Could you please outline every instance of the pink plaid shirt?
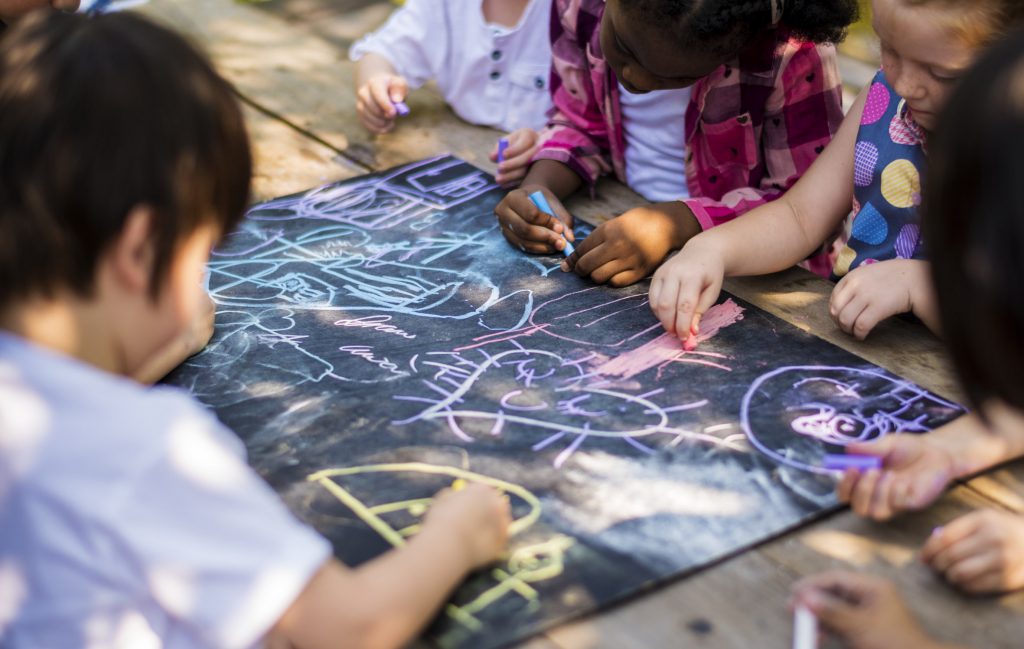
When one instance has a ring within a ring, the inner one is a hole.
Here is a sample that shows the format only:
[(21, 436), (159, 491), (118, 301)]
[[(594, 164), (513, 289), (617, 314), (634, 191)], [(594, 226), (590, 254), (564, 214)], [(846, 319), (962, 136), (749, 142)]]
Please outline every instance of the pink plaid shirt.
[[(686, 178), (691, 198), (685, 199), (703, 229), (719, 225), (781, 195), (799, 179), (832, 138), (843, 118), (841, 86), (834, 47), (797, 41), (782, 30), (768, 30), (757, 43), (694, 85), (685, 120)], [(553, 0), (551, 30), (553, 61), (550, 84), (554, 106), (534, 160), (552, 159), (565, 163), (592, 186), (599, 176), (613, 171), (618, 180), (626, 183), (624, 139), (618, 85), (600, 50), (599, 28), (605, 0)]]

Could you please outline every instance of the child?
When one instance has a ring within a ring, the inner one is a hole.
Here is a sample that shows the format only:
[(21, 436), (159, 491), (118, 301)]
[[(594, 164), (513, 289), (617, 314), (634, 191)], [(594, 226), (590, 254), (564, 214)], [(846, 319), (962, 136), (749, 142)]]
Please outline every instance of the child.
[[(562, 266), (596, 282), (622, 286), (641, 280), (694, 235), (779, 196), (799, 178), (828, 143), (842, 118), (840, 81), (833, 47), (813, 43), (838, 40), (858, 12), (854, 0), (767, 0), (750, 2), (673, 0), (555, 0), (559, 21), (552, 24), (555, 112), (521, 189), (508, 194), (495, 210), (507, 241), (529, 253), (548, 253), (566, 248), (562, 235), (573, 241), (572, 219), (559, 201), (584, 184), (592, 187), (599, 175), (610, 172), (655, 204), (631, 210), (597, 228)], [(527, 197), (534, 191), (544, 191), (558, 219), (543, 215)]]
[[(462, 120), (511, 132), (496, 178), (503, 186), (520, 180), (535, 149), (538, 128), (544, 125), (551, 102), (547, 86), (552, 56), (548, 34), (551, 0), (408, 0), (382, 28), (358, 41), (349, 52), (352, 60), (357, 61), (357, 111), (365, 127), (376, 134), (391, 130), (399, 114), (395, 103), (405, 101), (410, 86), (417, 87), (434, 78), (443, 96)], [(497, 145), (489, 157), (497, 163)]]
[[(941, 323), (958, 374), (976, 414), (927, 435), (898, 435), (850, 449), (884, 457), (885, 471), (845, 476), (843, 490), (875, 514), (926, 506), (950, 480), (1024, 454), (1024, 387), (1019, 378), (1024, 358), (1024, 311), (1019, 290), (1024, 274), (1020, 251), (1024, 243), (1024, 194), (1018, 181), (1024, 173), (1024, 155), (1013, 145), (1024, 138), (1024, 31), (1020, 31), (985, 55), (955, 91), (930, 142), (930, 168), (923, 207), (925, 234), (931, 255)], [(878, 578), (843, 572), (832, 572), (807, 579), (795, 587), (795, 598), (811, 608), (831, 632), (854, 648), (915, 647), (926, 649), (941, 646), (928, 638), (905, 609), (891, 584)], [(992, 593), (1024, 588), (1024, 516), (982, 509), (962, 517), (937, 530), (924, 546), (921, 558), (953, 584), (970, 593)], [(1015, 21), (1012, 14), (1001, 16), (1007, 23)], [(899, 502), (908, 494), (913, 502)]]
[(400, 647), (415, 635), (469, 570), (493, 560), (504, 544), (509, 517), (508, 505), (495, 491), (480, 485), (438, 496), (419, 534), (405, 546), (351, 571), (330, 557), (330, 544), (292, 517), (268, 486), (246, 465), (240, 441), (182, 392), (168, 388), (144, 389), (127, 377), (191, 323), (202, 302), (197, 287), (213, 244), (239, 221), (247, 200), (251, 161), (242, 115), (232, 90), (180, 37), (128, 13), (99, 17), (38, 12), (15, 23), (0, 41), (0, 326), (0, 589), (4, 594), (0, 624), (2, 647), (338, 647)]
[(724, 276), (764, 274), (782, 270), (803, 259), (846, 219), (852, 203), (855, 213), (850, 241), (834, 263), (833, 274), (841, 280), (832, 293), (829, 312), (842, 330), (863, 340), (880, 321), (899, 313), (913, 313), (934, 331), (939, 327), (917, 212), (921, 189), (920, 170), (924, 167), (927, 137), (957, 78), (985, 44), (1020, 19), (1024, 5), (1014, 0), (982, 0), (966, 3), (949, 0), (874, 0), (874, 24), (881, 41), (883, 68), (855, 104), (834, 141), (803, 178), (782, 199), (696, 238), (655, 274), (650, 293), (652, 308), (668, 331), (684, 336), (699, 327), (699, 317), (717, 298)]

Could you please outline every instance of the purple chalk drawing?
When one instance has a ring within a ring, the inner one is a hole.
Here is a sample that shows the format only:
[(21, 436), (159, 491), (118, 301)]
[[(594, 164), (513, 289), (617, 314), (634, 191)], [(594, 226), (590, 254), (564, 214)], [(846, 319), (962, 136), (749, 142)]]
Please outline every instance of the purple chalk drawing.
[(741, 427), (751, 444), (762, 453), (782, 465), (819, 474), (831, 473), (821, 464), (825, 455), (835, 453), (851, 443), (872, 441), (893, 433), (921, 433), (926, 432), (964, 412), (961, 407), (928, 392), (911, 382), (890, 376), (878, 370), (825, 366), (790, 366), (776, 369), (759, 377), (746, 392), (741, 405)]

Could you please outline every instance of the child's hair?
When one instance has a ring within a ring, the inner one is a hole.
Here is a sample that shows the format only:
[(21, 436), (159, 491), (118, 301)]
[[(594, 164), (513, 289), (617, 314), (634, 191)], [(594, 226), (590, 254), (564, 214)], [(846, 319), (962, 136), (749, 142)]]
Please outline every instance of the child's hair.
[(819, 43), (840, 41), (845, 37), (848, 26), (860, 15), (857, 0), (623, 0), (624, 6), (630, 8), (648, 24), (672, 25), (673, 32), (697, 37), (701, 43), (718, 52), (731, 52), (742, 47), (760, 33), (774, 26), (773, 20), (778, 12), (779, 23), (791, 30), (795, 37), (811, 42)]
[(52, 296), (65, 289), (83, 297), (91, 294), (98, 260), (122, 231), (127, 216), (136, 206), (147, 206), (154, 211), (152, 242), (155, 257), (149, 292), (155, 298), (179, 244), (204, 224), (216, 224), (224, 234), (238, 223), (248, 201), (252, 164), (243, 118), (231, 87), (184, 39), (138, 16), (127, 13), (91, 17), (40, 11), (11, 26), (0, 40), (0, 286), (0, 309), (9, 308), (14, 301)]
[(989, 44), (1018, 25), (1024, 24), (1024, 3), (1020, 0), (971, 0), (967, 3), (963, 0), (902, 0), (910, 6), (939, 6), (963, 15), (952, 26), (969, 45), (980, 47)]
[(929, 250), (938, 296), (942, 326), (958, 375), (972, 405), (976, 408), (995, 398), (1024, 411), (1024, 300), (1024, 183), (1024, 154), (1018, 144), (1024, 141), (1024, 31), (1016, 33), (983, 56), (959, 84), (951, 97), (930, 140), (929, 169), (923, 206), (924, 240)]

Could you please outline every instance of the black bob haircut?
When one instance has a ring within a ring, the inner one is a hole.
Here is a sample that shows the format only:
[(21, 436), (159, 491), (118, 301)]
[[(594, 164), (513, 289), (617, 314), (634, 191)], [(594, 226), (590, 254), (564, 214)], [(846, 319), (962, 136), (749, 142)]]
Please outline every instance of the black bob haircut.
[(127, 216), (136, 206), (147, 206), (155, 212), (152, 240), (155, 259), (149, 293), (155, 298), (179, 245), (203, 224), (216, 224), (224, 234), (237, 225), (248, 202), (252, 165), (247, 133), (233, 89), (187, 41), (139, 16), (123, 13), (94, 17), (45, 11), (29, 15), (7, 28), (0, 39), (0, 278), (0, 309), (9, 308), (15, 301), (52, 296), (65, 289), (87, 298), (92, 292), (97, 262), (122, 231)]
[(1024, 31), (1017, 31), (989, 50), (963, 78), (949, 100), (930, 141), (929, 167), (923, 205), (924, 239), (928, 247), (939, 304), (942, 327), (958, 376), (972, 406), (984, 417), (981, 407), (995, 398), (1018, 410), (1024, 410), (1024, 221), (1024, 65)]
[(773, 27), (773, 3), (782, 4), (780, 25), (802, 40), (815, 43), (838, 42), (845, 38), (848, 26), (857, 20), (859, 13), (858, 0), (785, 0), (784, 4), (777, 0), (619, 0), (623, 7), (648, 23), (670, 26), (674, 33), (687, 33), (720, 52), (741, 48), (762, 32)]

